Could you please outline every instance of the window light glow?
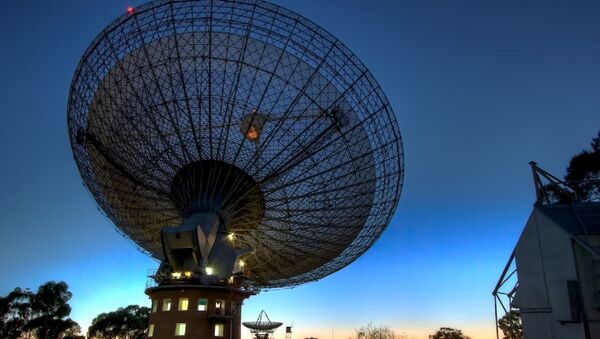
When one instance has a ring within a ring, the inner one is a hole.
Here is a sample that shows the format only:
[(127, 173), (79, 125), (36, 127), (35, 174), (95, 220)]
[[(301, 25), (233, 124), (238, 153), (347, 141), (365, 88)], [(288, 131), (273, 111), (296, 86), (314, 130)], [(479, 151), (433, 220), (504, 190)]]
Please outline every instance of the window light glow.
[(207, 275), (211, 275), (213, 274), (213, 270), (212, 267), (206, 267), (206, 269), (205, 270)]
[(215, 324), (214, 332), (214, 336), (219, 337), (223, 337), (224, 333), (224, 324)]
[(198, 305), (197, 310), (200, 311), (206, 311), (207, 307), (207, 300), (203, 298), (199, 298), (201, 299), (198, 299)]
[(167, 298), (163, 300), (162, 310), (165, 311), (170, 311), (171, 309), (172, 302), (171, 299)]
[(179, 301), (178, 310), (181, 311), (187, 311), (189, 306), (189, 299), (187, 298), (180, 298)]
[(186, 330), (186, 323), (176, 323), (175, 334), (175, 336), (185, 336)]
[(181, 278), (181, 272), (173, 272), (172, 274), (171, 272), (171, 277), (175, 279), (177, 279)]
[(190, 278), (192, 276), (192, 272), (189, 271), (185, 271), (187, 272), (184, 272), (184, 275), (186, 278)]

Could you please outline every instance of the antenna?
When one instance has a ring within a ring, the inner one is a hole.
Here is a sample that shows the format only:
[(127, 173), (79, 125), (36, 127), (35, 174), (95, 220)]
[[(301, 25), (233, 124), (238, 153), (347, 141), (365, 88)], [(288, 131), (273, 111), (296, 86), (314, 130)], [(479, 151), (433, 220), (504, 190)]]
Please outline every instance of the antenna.
[(84, 52), (71, 83), (67, 113), (70, 144), (83, 182), (102, 211), (110, 218), (120, 233), (160, 263), (145, 293), (158, 304), (166, 293), (183, 304), (163, 307), (197, 308), (197, 312), (179, 312), (176, 317), (163, 312), (151, 312), (150, 323), (155, 325), (158, 338), (185, 335), (187, 322), (196, 324), (206, 332), (199, 336), (240, 338), (241, 306), (244, 300), (264, 289), (291, 287), (318, 280), (343, 268), (367, 251), (386, 229), (397, 206), (403, 185), (404, 159), (401, 134), (392, 108), (382, 89), (364, 64), (338, 39), (303, 16), (265, 1), (157, 0), (130, 9), (105, 28)]
[[(269, 339), (277, 328), (278, 328), (283, 324), (280, 322), (272, 322), (269, 318), (266, 312), (263, 309), (259, 314), (258, 319), (253, 322), (243, 322), (243, 325), (248, 328), (253, 335), (255, 339)], [(287, 334), (287, 328), (286, 330), (286, 336)]]
[[(257, 288), (289, 287), (318, 280), (346, 266), (372, 246), (386, 228), (399, 201), (404, 171), (402, 141), (395, 115), (373, 76), (343, 44), (307, 19), (271, 4), (233, 1), (186, 0), (173, 2), (157, 1), (144, 4), (110, 24), (110, 31), (128, 34), (100, 34), (81, 59), (71, 87), (68, 111), (69, 134), (73, 153), (85, 185), (115, 226), (141, 249), (163, 263), (155, 276), (159, 285), (187, 280), (203, 284), (226, 284), (231, 276), (233, 285)], [(299, 38), (317, 33), (310, 43)], [(239, 27), (248, 27), (240, 40)], [(231, 18), (227, 13), (248, 13)], [(242, 50), (252, 55), (241, 59)], [(291, 29), (289, 20), (299, 23)]]
[(530, 167), (531, 166), (535, 188), (536, 196), (536, 203), (545, 205), (561, 201), (580, 201), (576, 191), (569, 183), (562, 181), (553, 175), (538, 167), (537, 163), (533, 161), (529, 162)]

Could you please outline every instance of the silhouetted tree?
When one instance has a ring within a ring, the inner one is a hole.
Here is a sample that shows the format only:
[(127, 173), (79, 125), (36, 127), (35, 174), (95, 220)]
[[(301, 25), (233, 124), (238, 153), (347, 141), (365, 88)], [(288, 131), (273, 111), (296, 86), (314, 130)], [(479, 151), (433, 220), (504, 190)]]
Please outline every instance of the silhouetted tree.
[[(591, 144), (591, 150), (584, 150), (572, 157), (569, 163), (564, 180), (581, 201), (600, 201), (600, 131), (597, 137), (593, 138)], [(567, 203), (573, 201), (574, 195), (570, 192), (565, 191), (560, 185), (552, 184), (544, 185), (544, 190), (548, 195), (551, 202)]]
[(597, 137), (592, 139), (591, 146), (591, 150), (585, 150), (573, 157), (570, 161), (565, 178), (566, 181), (572, 183), (577, 193), (582, 200), (589, 201), (600, 201), (600, 131)]
[(141, 307), (137, 305), (130, 305), (124, 308), (120, 308), (115, 311), (101, 314), (94, 318), (91, 325), (88, 330), (88, 336), (92, 339), (141, 339), (145, 338), (145, 331), (147, 327), (150, 311), (149, 307)]
[(67, 301), (72, 297), (65, 282), (49, 282), (39, 287), (37, 293), (17, 288), (5, 297), (0, 297), (0, 338), (18, 338), (22, 337), (44, 339), (84, 339), (79, 334), (81, 330), (77, 323), (68, 317), (71, 309)]
[(68, 289), (68, 285), (64, 282), (48, 282), (38, 288), (38, 292), (31, 296), (31, 318), (23, 328), (33, 331), (37, 338), (52, 339), (63, 339), (67, 337), (72, 337), (80, 333), (80, 327), (76, 322), (69, 318), (71, 307), (67, 304), (73, 295)]
[(498, 324), (499, 328), (503, 331), (504, 335), (503, 339), (523, 339), (522, 330), (522, 326), (520, 312), (516, 310), (512, 310), (506, 314), (501, 318), (499, 319)]
[(30, 302), (32, 293), (28, 290), (23, 290), (19, 288), (16, 288), (5, 297), (0, 297), (0, 338), (16, 338), (20, 337), (24, 330), (24, 328), (31, 315), (31, 306)]
[(430, 336), (430, 339), (469, 339), (471, 338), (463, 334), (461, 330), (445, 327), (441, 327), (434, 335)]
[(397, 337), (394, 331), (387, 327), (382, 325), (376, 326), (371, 323), (360, 328), (355, 330), (358, 339), (396, 339)]

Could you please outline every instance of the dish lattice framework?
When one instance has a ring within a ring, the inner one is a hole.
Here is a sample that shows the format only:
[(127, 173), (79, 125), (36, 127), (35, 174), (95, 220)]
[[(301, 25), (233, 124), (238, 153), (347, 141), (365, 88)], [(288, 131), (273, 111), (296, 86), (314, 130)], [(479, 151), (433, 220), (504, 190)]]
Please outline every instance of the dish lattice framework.
[(265, 311), (262, 309), (256, 321), (248, 322), (241, 323), (250, 330), (250, 333), (255, 334), (257, 338), (268, 338), (270, 334), (274, 333), (276, 329), (280, 327), (284, 323), (278, 322), (272, 322)]
[(160, 230), (164, 225), (180, 225), (181, 217), (167, 193), (177, 171), (187, 164), (200, 160), (219, 160), (242, 169), (256, 181), (263, 195), (264, 213), (259, 223), (238, 218), (226, 226), (234, 233), (236, 245), (251, 247), (254, 251), (244, 257), (250, 285), (263, 288), (291, 286), (319, 279), (346, 266), (369, 248), (386, 228), (399, 200), (403, 176), (403, 155), (401, 137), (393, 111), (383, 92), (369, 71), (349, 49), (330, 34), (304, 17), (278, 6), (262, 1), (201, 1), (157, 1), (146, 4), (120, 17), (103, 30), (86, 51), (76, 71), (71, 87), (68, 110), (69, 135), (75, 158), (85, 184), (101, 208), (123, 234), (132, 240), (145, 252), (162, 261)]

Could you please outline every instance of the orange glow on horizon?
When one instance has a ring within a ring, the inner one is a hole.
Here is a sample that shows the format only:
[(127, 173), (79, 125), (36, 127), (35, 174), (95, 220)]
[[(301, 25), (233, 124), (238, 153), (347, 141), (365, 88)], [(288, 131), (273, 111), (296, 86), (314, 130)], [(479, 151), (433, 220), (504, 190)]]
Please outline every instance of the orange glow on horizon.
[[(305, 328), (296, 325), (293, 329), (292, 339), (299, 339), (313, 337), (320, 339), (357, 339), (356, 330), (359, 326), (351, 326), (347, 325), (343, 327), (334, 325), (330, 327), (309, 327)], [(429, 339), (429, 336), (435, 333), (442, 325), (425, 326), (419, 325), (410, 328), (389, 326), (395, 333), (398, 339)], [(464, 334), (474, 339), (496, 339), (495, 330), (492, 322), (491, 327), (485, 324), (477, 325), (471, 327), (467, 326), (462, 327), (456, 325), (453, 327), (461, 329)], [(274, 338), (279, 339), (283, 339), (285, 335), (283, 327), (275, 332)], [(242, 330), (242, 339), (253, 339), (248, 331)]]

